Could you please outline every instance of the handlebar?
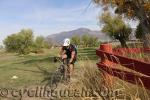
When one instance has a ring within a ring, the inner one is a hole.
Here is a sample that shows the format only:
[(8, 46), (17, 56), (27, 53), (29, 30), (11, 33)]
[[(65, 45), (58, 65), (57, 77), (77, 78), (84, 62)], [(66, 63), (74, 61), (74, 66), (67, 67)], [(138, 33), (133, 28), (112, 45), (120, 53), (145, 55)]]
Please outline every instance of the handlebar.
[(54, 62), (58, 62), (57, 61), (61, 62), (66, 65), (69, 65), (69, 63), (68, 59), (63, 59), (60, 57), (54, 57)]
[(54, 62), (60, 61), (58, 62), (63, 62), (63, 59), (60, 57), (54, 57)]

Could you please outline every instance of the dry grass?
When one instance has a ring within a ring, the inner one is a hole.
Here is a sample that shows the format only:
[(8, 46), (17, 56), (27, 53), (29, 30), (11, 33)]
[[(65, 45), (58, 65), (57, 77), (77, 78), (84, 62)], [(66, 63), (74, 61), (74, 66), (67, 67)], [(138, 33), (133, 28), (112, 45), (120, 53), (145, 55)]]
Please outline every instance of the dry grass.
[[(136, 54), (138, 53), (131, 53), (129, 54), (128, 52), (124, 52), (123, 56), (125, 56), (135, 59), (147, 62), (150, 62), (150, 52), (144, 52), (143, 50), (143, 52)], [(129, 48), (145, 48), (142, 46), (144, 46), (143, 42), (132, 42), (127, 44)], [(119, 45), (115, 46), (112, 47), (114, 48), (123, 48)], [(149, 40), (150, 39), (150, 35), (147, 35), (147, 39)], [(114, 45), (116, 44), (111, 44)], [(150, 44), (149, 42), (148, 44)]]
[[(99, 62), (94, 60), (89, 60), (88, 57), (84, 57), (84, 60), (78, 61), (76, 64), (76, 68), (78, 68), (79, 69), (75, 69), (75, 74), (72, 80), (69, 84), (65, 85), (64, 84), (60, 84), (57, 89), (63, 90), (66, 89), (76, 91), (74, 90), (78, 91), (79, 95), (77, 96), (78, 95), (71, 97), (59, 97), (56, 99), (53, 100), (149, 100), (150, 95), (149, 91), (144, 88), (137, 85), (134, 85), (118, 79), (119, 78), (114, 78), (115, 81), (114, 82), (111, 88), (110, 88), (104, 84), (105, 78), (101, 71), (96, 67), (96, 62)], [(37, 77), (32, 77), (36, 75), (34, 74), (29, 75), (26, 79), (33, 79), (38, 80)], [(30, 65), (25, 66), (21, 64), (19, 66), (15, 64), (16, 67), (26, 68)], [(42, 66), (46, 66), (47, 65), (49, 69), (49, 67), (50, 63), (46, 62), (41, 63), (45, 65)], [(1, 58), (1, 60), (5, 65), (4, 60), (5, 60), (2, 56)], [(6, 57), (6, 55), (2, 53), (0, 55)], [(23, 75), (24, 73), (25, 72), (21, 72), (20, 75)], [(9, 61), (7, 60), (6, 64), (11, 61)], [(10, 68), (5, 67), (8, 69), (11, 71)], [(27, 85), (26, 81), (23, 83)], [(13, 56), (12, 57), (10, 60), (13, 62), (12, 60)], [(16, 62), (20, 62), (19, 60), (15, 58), (18, 61)], [(9, 53), (8, 55), (7, 53), (8, 57), (10, 57)], [(36, 55), (35, 58), (37, 59)], [(52, 52), (51, 52), (51, 53), (55, 54)], [(41, 58), (41, 56), (38, 57)], [(25, 59), (26, 61), (25, 57), (23, 60)], [(35, 70), (34, 67), (33, 70)], [(28, 81), (27, 81), (28, 83), (30, 82)], [(38, 99), (41, 100), (43, 99)], [(83, 59), (82, 57), (81, 59)], [(10, 66), (9, 64), (8, 66)], [(21, 82), (20, 80), (19, 82)], [(84, 94), (83, 92), (84, 90)], [(31, 67), (30, 68), (31, 70)], [(40, 75), (41, 77), (41, 74)], [(142, 82), (141, 83), (142, 85)]]
[(75, 74), (73, 78), (69, 84), (64, 86), (60, 86), (59, 89), (65, 89), (63, 88), (70, 90), (77, 90), (79, 94), (79, 96), (74, 96), (70, 98), (69, 97), (63, 98), (60, 99), (65, 100), (78, 100), (76, 99), (81, 100), (103, 100), (100, 94), (99, 92), (98, 94), (98, 89), (99, 91), (102, 85), (102, 81), (103, 81), (101, 77), (100, 78), (101, 74), (100, 72), (96, 67), (95, 62), (88, 60), (86, 62), (80, 61), (79, 61), (78, 65), (80, 68), (81, 69), (76, 70), (74, 74)]
[[(81, 91), (78, 93), (82, 93), (83, 89), (88, 91), (89, 94), (87, 95), (76, 97), (72, 97), (68, 99), (69, 98), (64, 98), (64, 100), (99, 100), (150, 100), (150, 96), (149, 91), (145, 89), (145, 88), (138, 85), (134, 85), (130, 83), (123, 81), (117, 78), (113, 78), (114, 80), (113, 84), (111, 88), (108, 88), (104, 83), (105, 78), (103, 74), (98, 69), (94, 63), (90, 61), (86, 61), (88, 62), (80, 62), (80, 67), (81, 67), (80, 71), (76, 72), (78, 73), (78, 77), (76, 77), (77, 79), (73, 81), (65, 87), (67, 89), (72, 90), (76, 90), (74, 89)], [(64, 86), (62, 86), (61, 89), (63, 88), (64, 89)]]

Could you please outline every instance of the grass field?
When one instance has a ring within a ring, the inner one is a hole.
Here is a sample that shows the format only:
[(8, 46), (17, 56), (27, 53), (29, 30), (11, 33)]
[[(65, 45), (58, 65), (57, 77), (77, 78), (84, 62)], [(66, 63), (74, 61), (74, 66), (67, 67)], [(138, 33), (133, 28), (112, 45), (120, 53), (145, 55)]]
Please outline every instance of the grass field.
[[(0, 89), (3, 88), (11, 89), (11, 88), (15, 89), (22, 88), (39, 86), (43, 86), (48, 83), (49, 83), (50, 79), (51, 78), (49, 78), (59, 65), (61, 63), (54, 63), (52, 57), (57, 56), (59, 51), (59, 48), (54, 48), (49, 50), (45, 50), (45, 53), (41, 54), (34, 54), (32, 53), (28, 55), (20, 55), (13, 53), (8, 53), (3, 50), (0, 50)], [(77, 76), (77, 81), (68, 85), (67, 88), (80, 89), (83, 87), (94, 90), (96, 89), (100, 89), (103, 84), (104, 77), (102, 76), (100, 71), (97, 69), (96, 64), (99, 60), (95, 53), (96, 48), (78, 48), (78, 59), (76, 63), (75, 64), (75, 69)], [(149, 93), (145, 88), (122, 81), (115, 78), (114, 86), (112, 90), (109, 91), (121, 91), (121, 96), (117, 97), (121, 100), (149, 100)], [(99, 94), (95, 93), (100, 98), (95, 100), (103, 100), (102, 98), (103, 96)], [(111, 100), (109, 99), (115, 100), (114, 97), (105, 97), (109, 100)], [(25, 100), (37, 100), (37, 98), (33, 99), (26, 98)], [(13, 99), (12, 98), (8, 99), (5, 100), (18, 100), (18, 98)], [(15, 79), (12, 79), (13, 75), (19, 77)], [(70, 100), (70, 98), (64, 98), (66, 99), (61, 99), (64, 100)], [(83, 100), (83, 98), (78, 98), (78, 100)], [(76, 98), (72, 98), (71, 100), (76, 100)], [(86, 100), (92, 100), (94, 99), (90, 98)], [(60, 86), (64, 88), (66, 86)], [(38, 100), (42, 100), (44, 99), (40, 99)]]
[[(49, 57), (51, 55), (35, 55), (19, 56), (16, 54), (9, 54), (3, 53), (5, 54), (1, 54), (0, 59), (0, 82), (1, 80), (0, 85), (2, 87), (12, 88), (32, 85), (36, 84), (40, 84), (40, 83), (44, 77), (42, 74), (45, 74), (37, 67), (39, 66), (43, 68), (41, 69), (46, 69), (47, 71), (51, 71), (53, 70), (55, 65), (54, 64), (50, 62)], [(15, 79), (10, 79), (14, 76), (16, 76), (19, 78)]]
[[(0, 84), (1, 88), (15, 88), (28, 86), (37, 85), (42, 85), (46, 84), (49, 80), (44, 80), (49, 76), (47, 75), (51, 75), (59, 64), (60, 63), (54, 63), (52, 58), (51, 57), (57, 56), (59, 51), (59, 48), (55, 48), (50, 50), (45, 50), (46, 53), (42, 54), (37, 54), (39, 55), (34, 54), (24, 55), (18, 55), (14, 53), (6, 53), (6, 52), (1, 50), (0, 55)], [(95, 48), (80, 48), (78, 51), (79, 60), (83, 62), (86, 59), (96, 60), (97, 58), (95, 52)], [(13, 76), (17, 76), (19, 78), (15, 79), (12, 79)], [(78, 67), (78, 60), (76, 63), (76, 67)]]

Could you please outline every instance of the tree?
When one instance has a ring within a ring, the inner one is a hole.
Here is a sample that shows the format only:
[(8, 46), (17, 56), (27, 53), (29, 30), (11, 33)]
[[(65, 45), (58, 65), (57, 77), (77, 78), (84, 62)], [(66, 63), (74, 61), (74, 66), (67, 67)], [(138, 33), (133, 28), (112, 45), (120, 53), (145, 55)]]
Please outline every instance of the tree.
[(37, 48), (39, 49), (44, 48), (45, 44), (44, 46), (45, 43), (44, 38), (43, 36), (37, 36), (34, 43)]
[(34, 41), (33, 45), (32, 46), (32, 52), (36, 53), (43, 52), (42, 48), (44, 48), (44, 37), (42, 36), (37, 36), (35, 40)]
[(81, 38), (78, 36), (73, 36), (71, 39), (71, 43), (75, 44), (76, 45), (80, 45), (81, 41)]
[(54, 44), (52, 39), (50, 38), (45, 38), (45, 47), (47, 48), (51, 48)]
[(112, 7), (116, 7), (115, 13), (122, 15), (124, 15), (128, 17), (129, 18), (133, 19), (137, 18), (140, 22), (143, 32), (142, 34), (143, 36), (144, 47), (150, 47), (150, 39), (146, 37), (149, 36), (150, 38), (150, 1), (148, 0), (93, 0), (96, 4), (100, 5), (104, 5), (104, 7), (108, 7), (109, 4)]
[(144, 38), (143, 37), (142, 33), (143, 35), (143, 30), (141, 25), (140, 22), (136, 29), (136, 38), (140, 39)]
[(99, 42), (98, 43), (98, 38), (93, 36), (89, 36), (88, 46), (90, 47), (94, 47), (97, 46)]
[(9, 36), (4, 40), (4, 44), (7, 50), (8, 51), (12, 52), (16, 52), (20, 54), (28, 54), (30, 52), (33, 42), (33, 34), (32, 30), (28, 29), (24, 30), (26, 29), (24, 29), (19, 32), (20, 33), (13, 34)]
[(16, 34), (13, 34), (9, 36), (4, 40), (4, 44), (5, 46), (7, 51), (11, 52), (15, 52), (17, 50), (18, 51), (19, 46), (18, 41), (19, 43), (19, 39)]
[(83, 45), (86, 47), (88, 46), (89, 38), (90, 37), (86, 34), (85, 34), (81, 37)]
[(82, 45), (86, 47), (93, 47), (98, 46), (96, 45), (100, 42), (98, 42), (98, 38), (94, 36), (86, 34), (81, 37)]
[(20, 38), (20, 43), (17, 44), (21, 45), (19, 47), (19, 53), (22, 54), (26, 54), (30, 53), (32, 47), (33, 41), (34, 43), (33, 38), (33, 31), (30, 29), (22, 29), (18, 34), (18, 38)]
[(116, 15), (117, 16), (112, 16), (111, 14), (107, 12), (107, 14), (105, 11), (105, 14), (104, 12), (100, 18), (100, 21), (104, 24), (102, 29), (102, 33), (103, 32), (107, 33), (110, 37), (114, 37), (116, 39), (120, 41), (122, 47), (127, 47), (126, 41), (129, 39), (129, 35), (131, 34), (132, 30), (129, 26), (125, 24), (125, 23), (122, 19), (121, 17)]

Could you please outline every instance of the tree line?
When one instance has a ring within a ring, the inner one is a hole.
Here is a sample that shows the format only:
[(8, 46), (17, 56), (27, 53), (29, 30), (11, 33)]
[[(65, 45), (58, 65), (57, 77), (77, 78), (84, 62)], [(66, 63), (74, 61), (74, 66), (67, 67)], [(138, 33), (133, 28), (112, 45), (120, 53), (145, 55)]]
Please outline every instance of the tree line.
[[(38, 53), (43, 53), (44, 51), (42, 50), (47, 49), (48, 49), (52, 47), (56, 43), (53, 43), (50, 39), (46, 39), (42, 36), (40, 36), (34, 37), (34, 34), (32, 30), (30, 29), (22, 29), (20, 32), (13, 34), (10, 35), (6, 37), (6, 38), (3, 42), (5, 46), (5, 49), (9, 52), (14, 52), (20, 54)], [(81, 37), (77, 36), (73, 36), (71, 39), (71, 42), (76, 45), (82, 47), (94, 47), (98, 45), (99, 45), (98, 38), (95, 37), (90, 35), (84, 35)]]
[(79, 47), (94, 47), (98, 46), (100, 42), (98, 38), (94, 36), (86, 34), (85, 34), (81, 36), (73, 36), (71, 39), (71, 43), (72, 43), (78, 46)]
[(21, 54), (29, 54), (31, 52), (37, 53), (39, 52), (43, 52), (42, 49), (45, 48), (50, 48), (50, 46), (48, 42), (46, 41), (45, 40), (43, 36), (38, 36), (35, 38), (33, 34), (33, 31), (30, 29), (22, 29), (20, 32), (13, 34), (9, 36), (7, 36), (7, 37), (3, 42), (7, 51), (10, 52), (15, 52)]

